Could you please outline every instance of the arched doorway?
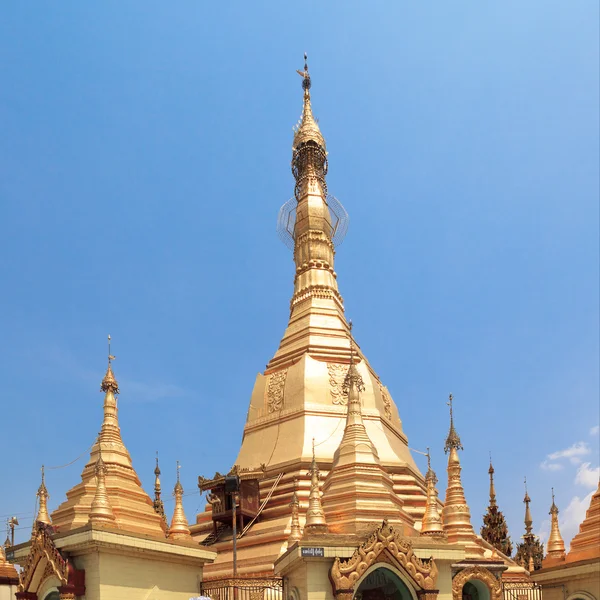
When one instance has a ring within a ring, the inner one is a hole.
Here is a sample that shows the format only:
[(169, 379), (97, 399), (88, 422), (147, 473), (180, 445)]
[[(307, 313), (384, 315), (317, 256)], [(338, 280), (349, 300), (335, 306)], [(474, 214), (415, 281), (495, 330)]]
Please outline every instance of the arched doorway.
[(384, 567), (380, 567), (370, 572), (363, 580), (360, 584), (354, 596), (354, 600), (412, 600), (413, 596), (404, 582), (392, 571)]
[(55, 591), (53, 591), (46, 595), (43, 600), (59, 600), (60, 598), (59, 592)]
[(462, 589), (462, 600), (490, 600), (490, 592), (488, 586), (483, 581), (476, 579), (471, 579), (465, 583)]

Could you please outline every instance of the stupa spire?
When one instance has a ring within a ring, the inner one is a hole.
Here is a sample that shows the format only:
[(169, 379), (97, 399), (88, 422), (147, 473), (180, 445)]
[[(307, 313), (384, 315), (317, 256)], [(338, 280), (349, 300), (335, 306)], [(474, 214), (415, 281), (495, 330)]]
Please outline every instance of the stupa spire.
[(282, 208), (283, 212), (289, 206), (289, 213), (284, 225), (285, 233), (293, 239), (294, 260), (296, 268), (289, 324), (276, 354), (267, 366), (268, 370), (274, 370), (293, 363), (307, 351), (324, 360), (335, 358), (348, 359), (347, 326), (344, 316), (343, 300), (339, 292), (334, 269), (334, 236), (339, 230), (340, 214), (345, 227), (347, 215), (340, 203), (327, 195), (326, 177), (328, 166), (325, 140), (313, 115), (311, 103), (311, 79), (305, 54), (304, 70), (297, 72), (302, 76), (303, 102), (302, 116), (295, 129), (292, 148), (292, 170), (295, 180), (294, 198)]
[(96, 482), (96, 490), (93, 498), (89, 515), (89, 522), (102, 525), (109, 525), (115, 523), (115, 517), (110, 503), (106, 486), (106, 482), (107, 468), (103, 460), (101, 454), (97, 460), (95, 468)]
[(292, 510), (290, 530), (290, 534), (288, 538), (288, 546), (302, 538), (302, 533), (299, 520), (299, 501), (297, 493), (297, 487), (298, 479), (294, 478), (294, 487), (290, 506)]
[(175, 498), (175, 506), (173, 515), (168, 532), (168, 539), (191, 539), (190, 531), (183, 507), (182, 499), (184, 491), (180, 481), (180, 465), (178, 460), (177, 462), (177, 480), (174, 488), (173, 495)]
[(342, 391), (347, 400), (346, 422), (341, 442), (335, 451), (331, 468), (324, 482), (323, 491), (324, 509), (331, 533), (360, 533), (379, 521), (378, 515), (385, 514), (390, 522), (401, 523), (402, 501), (394, 491), (392, 481), (388, 473), (382, 468), (378, 453), (367, 432), (363, 421), (361, 393), (365, 391), (365, 385), (362, 377), (357, 368), (354, 342), (352, 334), (352, 323), (349, 321), (350, 353), (350, 364), (342, 385)]
[(552, 487), (552, 504), (549, 513), (551, 517), (551, 530), (547, 545), (547, 555), (544, 561), (544, 567), (549, 559), (550, 562), (559, 561), (564, 561), (566, 556), (565, 551), (565, 544), (560, 532), (558, 518), (559, 510), (555, 503), (554, 489)]
[(160, 515), (166, 524), (166, 516), (164, 508), (164, 504), (161, 497), (161, 485), (160, 478), (161, 472), (159, 466), (158, 450), (156, 456), (156, 465), (154, 471), (155, 476), (154, 493), (154, 499), (153, 504), (155, 512)]
[(104, 393), (103, 411), (101, 431), (91, 449), (89, 459), (81, 474), (81, 481), (67, 492), (67, 498), (52, 514), (52, 525), (63, 533), (87, 525), (92, 504), (96, 496), (97, 488), (96, 481), (102, 479), (105, 483), (98, 499), (103, 501), (104, 493), (115, 518), (115, 526), (124, 531), (164, 538), (166, 526), (160, 516), (154, 511), (152, 500), (142, 487), (139, 479), (133, 467), (130, 455), (122, 440), (119, 426), (116, 397), (119, 393), (119, 386), (111, 365), (115, 359), (111, 352), (111, 336), (108, 335), (108, 365), (99, 390)]
[(449, 454), (447, 471), (448, 479), (445, 502), (442, 513), (444, 529), (450, 543), (461, 543), (467, 547), (467, 557), (484, 555), (481, 547), (475, 543), (476, 537), (471, 522), (470, 510), (466, 500), (461, 478), (461, 468), (458, 451), (463, 449), (459, 436), (455, 429), (453, 417), (453, 395), (450, 393), (448, 404), (450, 411), (450, 428), (445, 444), (445, 452)]
[(422, 521), (421, 534), (426, 536), (443, 538), (445, 535), (442, 520), (438, 510), (438, 498), (436, 486), (438, 480), (436, 475), (431, 466), (430, 448), (427, 448), (427, 461), (428, 469), (426, 474), (427, 494), (425, 514)]
[(304, 535), (315, 533), (326, 533), (328, 529), (321, 501), (321, 496), (319, 486), (320, 472), (316, 460), (314, 438), (312, 444), (312, 460), (310, 469), (308, 473), (310, 477), (311, 481), (308, 506), (306, 515), (306, 519), (304, 531)]
[(494, 470), (490, 456), (490, 466), (488, 472), (490, 479), (490, 502), (486, 513), (483, 517), (483, 525), (481, 529), (481, 535), (484, 539), (498, 550), (508, 556), (512, 555), (512, 544), (508, 532), (508, 528), (503, 513), (499, 511), (496, 501), (496, 497), (494, 481)]
[(42, 465), (41, 470), (41, 483), (37, 491), (36, 495), (39, 500), (39, 508), (34, 524), (35, 526), (35, 522), (40, 522), (48, 525), (52, 523), (48, 512), (47, 506), (47, 502), (50, 496), (46, 487), (45, 482), (45, 474), (44, 465)]

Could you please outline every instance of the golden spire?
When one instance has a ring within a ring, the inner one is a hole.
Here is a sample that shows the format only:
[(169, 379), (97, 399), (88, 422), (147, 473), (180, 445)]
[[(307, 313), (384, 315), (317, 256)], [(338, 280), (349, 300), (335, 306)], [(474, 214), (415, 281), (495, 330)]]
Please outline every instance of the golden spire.
[(160, 476), (161, 472), (159, 467), (158, 450), (156, 453), (156, 465), (154, 470), (155, 478), (154, 493), (155, 491), (153, 506), (156, 513), (160, 515), (166, 524), (166, 516), (164, 508), (164, 504), (161, 497), (161, 487)]
[(113, 524), (116, 519), (109, 501), (106, 485), (106, 480), (107, 468), (103, 460), (101, 454), (96, 463), (95, 469), (96, 481), (96, 489), (94, 497), (92, 501), (91, 508), (89, 515), (89, 522), (103, 525), (107, 525)]
[(426, 535), (432, 537), (445, 537), (441, 516), (438, 511), (438, 499), (436, 485), (438, 480), (435, 473), (431, 468), (430, 449), (427, 447), (427, 459), (428, 469), (426, 474), (427, 492), (427, 496), (425, 513), (422, 522), (421, 535)]
[(49, 494), (47, 489), (45, 485), (45, 474), (44, 467), (42, 464), (41, 471), (41, 483), (37, 491), (36, 495), (39, 500), (39, 508), (37, 516), (34, 523), (37, 522), (41, 522), (48, 525), (52, 523), (47, 509), (47, 502), (49, 498)]
[(512, 544), (508, 532), (508, 528), (503, 514), (498, 508), (496, 501), (495, 487), (493, 478), (494, 472), (490, 452), (490, 466), (488, 471), (490, 478), (490, 502), (486, 514), (483, 515), (483, 525), (480, 531), (483, 539), (493, 546), (495, 550), (498, 550), (510, 557), (512, 553)]
[(551, 532), (547, 544), (547, 555), (545, 560), (549, 559), (563, 561), (565, 558), (565, 545), (559, 529), (558, 515), (559, 511), (555, 503), (554, 491), (552, 487), (552, 503), (549, 514), (551, 515)]
[(321, 497), (319, 489), (319, 471), (316, 460), (314, 438), (312, 444), (312, 451), (313, 455), (310, 470), (308, 474), (311, 478), (311, 484), (309, 496), (309, 501), (306, 515), (306, 519), (304, 531), (304, 535), (311, 533), (326, 533), (328, 529), (321, 501)]
[(294, 488), (290, 505), (292, 511), (290, 533), (288, 540), (288, 546), (302, 538), (302, 533), (299, 520), (299, 501), (297, 493), (297, 485), (298, 479), (294, 478)]
[(175, 498), (175, 507), (168, 534), (168, 539), (191, 539), (190, 531), (184, 511), (182, 499), (184, 491), (180, 481), (180, 473), (179, 475), (180, 465), (178, 460), (177, 462), (177, 480), (175, 485), (173, 494)]
[(312, 113), (311, 101), (310, 96), (311, 80), (308, 69), (307, 60), (307, 55), (305, 52), (304, 57), (305, 62), (303, 71), (297, 70), (297, 73), (303, 78), (302, 85), (304, 92), (304, 100), (302, 116), (295, 130), (293, 145), (294, 150), (302, 144), (308, 142), (313, 142), (325, 149), (326, 145), (317, 123)]
[(102, 381), (100, 390), (105, 393), (104, 406), (104, 416), (99, 439), (100, 442), (110, 442), (122, 444), (118, 419), (118, 413), (116, 397), (119, 393), (118, 383), (114, 375), (112, 368), (112, 361), (116, 358), (110, 353), (111, 340), (111, 336), (108, 334), (108, 365), (106, 373)]
[(470, 519), (470, 511), (466, 500), (461, 478), (461, 469), (458, 451), (463, 449), (459, 436), (455, 429), (453, 419), (453, 397), (451, 393), (447, 404), (450, 408), (450, 428), (445, 445), (445, 453), (449, 453), (447, 470), (448, 478), (448, 483), (446, 491), (446, 497), (442, 513), (444, 528), (450, 543), (461, 543), (466, 546), (467, 558), (483, 555), (483, 549), (475, 542), (476, 538)]

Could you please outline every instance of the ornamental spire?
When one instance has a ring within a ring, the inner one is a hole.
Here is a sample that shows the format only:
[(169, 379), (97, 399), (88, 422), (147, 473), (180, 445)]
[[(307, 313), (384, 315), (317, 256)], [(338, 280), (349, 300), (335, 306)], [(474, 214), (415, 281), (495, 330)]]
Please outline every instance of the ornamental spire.
[(431, 537), (441, 538), (445, 537), (442, 520), (438, 510), (438, 499), (436, 485), (438, 481), (435, 473), (431, 467), (430, 450), (431, 449), (427, 448), (427, 461), (428, 469), (425, 477), (427, 488), (427, 494), (425, 514), (422, 521), (421, 534)]
[(156, 453), (156, 465), (154, 470), (155, 478), (154, 493), (155, 491), (153, 505), (155, 512), (161, 516), (166, 525), (167, 523), (166, 516), (164, 508), (164, 504), (161, 497), (161, 485), (160, 478), (161, 472), (159, 467), (158, 450)]
[(463, 450), (463, 447), (461, 443), (460, 438), (458, 434), (455, 429), (453, 419), (453, 395), (449, 393), (449, 400), (447, 404), (450, 410), (450, 427), (448, 435), (446, 439), (445, 447), (444, 449), (446, 454), (453, 448), (457, 450)]
[(531, 500), (528, 494), (526, 476), (524, 480), (525, 490), (525, 494), (523, 502), (524, 502), (526, 506), (525, 513), (525, 517), (524, 519), (526, 535), (530, 535), (532, 532), (532, 528), (533, 522), (530, 510), (530, 504)]
[(547, 555), (544, 561), (544, 566), (546, 566), (546, 562), (549, 558), (551, 561), (565, 561), (565, 544), (560, 532), (558, 518), (559, 510), (555, 503), (554, 490), (552, 487), (552, 504), (549, 513), (551, 517), (551, 532), (547, 544)]
[(109, 501), (106, 485), (107, 468), (100, 454), (95, 466), (96, 484), (96, 489), (94, 497), (92, 501), (91, 508), (89, 515), (89, 522), (101, 525), (109, 525), (115, 522), (115, 516)]
[(493, 477), (494, 471), (490, 456), (490, 466), (488, 471), (490, 478), (490, 502), (486, 513), (483, 517), (483, 525), (481, 529), (481, 536), (490, 544), (505, 555), (510, 557), (512, 553), (512, 544), (508, 532), (508, 528), (503, 513), (498, 510)]
[(304, 531), (304, 535), (311, 533), (327, 533), (328, 529), (321, 501), (321, 497), (319, 489), (319, 482), (320, 474), (316, 460), (314, 438), (312, 444), (312, 460), (310, 469), (308, 473), (311, 479), (311, 484), (309, 496), (309, 500)]
[(302, 78), (302, 88), (304, 91), (303, 109), (301, 118), (294, 130), (295, 133), (293, 143), (293, 148), (296, 149), (302, 144), (308, 142), (313, 142), (317, 144), (325, 150), (326, 146), (324, 138), (314, 117), (312, 112), (310, 92), (311, 84), (311, 79), (308, 68), (307, 59), (307, 55), (305, 52), (304, 57), (305, 62), (303, 71), (297, 70), (297, 72)]
[(495, 472), (492, 463), (491, 456), (490, 452), (490, 466), (488, 471), (490, 479), (490, 493), (489, 491), (490, 498), (490, 502), (489, 506), (491, 507), (496, 506), (496, 498), (494, 482), (493, 477)]
[(106, 373), (101, 383), (100, 391), (105, 393), (104, 403), (103, 407), (104, 415), (102, 426), (99, 438), (99, 442), (111, 442), (119, 444), (123, 443), (121, 437), (118, 419), (117, 396), (119, 393), (118, 383), (114, 375), (112, 368), (112, 360), (116, 359), (111, 353), (111, 336), (108, 334), (108, 365)]
[(180, 465), (178, 460), (177, 463), (177, 480), (174, 489), (173, 495), (175, 498), (175, 506), (173, 516), (171, 521), (171, 525), (168, 531), (168, 539), (191, 539), (191, 535), (187, 520), (184, 511), (182, 499), (184, 491), (180, 481)]
[(39, 508), (37, 516), (34, 522), (41, 522), (47, 525), (51, 524), (51, 520), (48, 511), (47, 506), (47, 502), (49, 498), (49, 494), (45, 484), (45, 476), (44, 465), (42, 465), (41, 470), (41, 483), (37, 491), (36, 495), (39, 500)]
[(449, 543), (461, 543), (466, 546), (468, 558), (483, 555), (483, 550), (476, 542), (476, 537), (471, 522), (470, 510), (467, 503), (461, 479), (461, 468), (458, 451), (463, 449), (460, 439), (454, 427), (452, 402), (454, 397), (450, 393), (448, 404), (450, 408), (450, 428), (445, 445), (445, 452), (449, 453), (447, 470), (448, 478), (445, 503), (442, 512), (444, 527)]
[(543, 550), (543, 545), (537, 536), (532, 533), (533, 527), (533, 522), (529, 505), (531, 500), (528, 494), (526, 477), (524, 480), (525, 488), (525, 496), (523, 501), (526, 505), (524, 522), (525, 524), (525, 532), (522, 543), (518, 544), (517, 548), (516, 559), (519, 564), (523, 564), (531, 572), (542, 568)]
[(297, 493), (297, 487), (298, 479), (294, 478), (294, 487), (292, 497), (290, 504), (292, 511), (290, 531), (290, 534), (288, 538), (288, 545), (290, 545), (302, 538), (302, 533), (299, 520), (299, 501)]

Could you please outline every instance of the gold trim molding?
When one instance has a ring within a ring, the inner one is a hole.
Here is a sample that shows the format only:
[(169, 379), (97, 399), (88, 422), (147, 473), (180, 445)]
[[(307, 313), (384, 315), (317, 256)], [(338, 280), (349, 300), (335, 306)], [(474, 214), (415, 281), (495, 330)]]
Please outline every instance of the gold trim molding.
[(465, 584), (472, 580), (478, 580), (484, 583), (488, 588), (490, 592), (490, 600), (502, 600), (502, 586), (501, 581), (497, 578), (486, 568), (479, 566), (473, 566), (462, 570), (455, 575), (452, 581), (452, 592), (454, 600), (462, 600), (462, 590)]

